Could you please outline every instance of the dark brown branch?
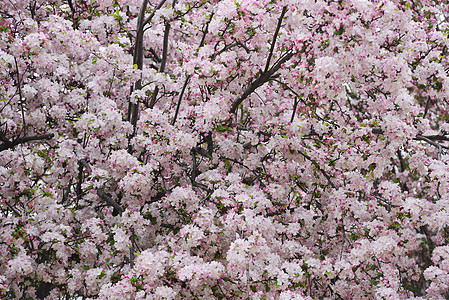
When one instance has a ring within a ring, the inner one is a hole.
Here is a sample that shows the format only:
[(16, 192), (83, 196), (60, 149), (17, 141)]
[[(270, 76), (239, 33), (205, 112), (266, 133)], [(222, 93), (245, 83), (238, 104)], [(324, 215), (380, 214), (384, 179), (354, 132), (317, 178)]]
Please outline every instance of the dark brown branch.
[(67, 186), (63, 191), (62, 199), (60, 203), (58, 204), (65, 204), (68, 199), (71, 191), (72, 181), (73, 180), (70, 180)]
[(424, 118), (426, 118), (430, 105), (430, 101), (431, 99), (429, 96), (426, 102), (425, 111), (423, 117)]
[(295, 90), (285, 83), (277, 79), (274, 79), (272, 80), (278, 83), (283, 86), (283, 87), (291, 92), (300, 100), (305, 104), (307, 104), (303, 99), (302, 101), (303, 95), (298, 94)]
[[(116, 211), (120, 214), (124, 211), (123, 210), (116, 201), (115, 201), (108, 195), (101, 190), (103, 189), (97, 188), (96, 190), (99, 197), (110, 205), (113, 206)], [(91, 174), (92, 170), (90, 165), (85, 159), (81, 159), (78, 161), (79, 165), (79, 180), (78, 182), (80, 191), (81, 193), (81, 182), (83, 175), (83, 171), (86, 170), (88, 174)]]
[(134, 228), (131, 228), (131, 240), (130, 257), (130, 268), (132, 269), (134, 267), (135, 255), (135, 249), (138, 248), (137, 244), (135, 240), (135, 233)]
[(163, 47), (162, 58), (160, 67), (159, 72), (163, 73), (165, 69), (167, 59), (168, 45), (169, 36), (170, 28), (170, 23), (168, 22), (166, 22), (165, 26), (163, 43)]
[(401, 151), (398, 148), (397, 153), (400, 165), (400, 168), (401, 172), (404, 172), (406, 168), (406, 166), (403, 158), (402, 155)]
[(159, 92), (159, 88), (160, 87), (156, 86), (153, 91), (150, 103), (146, 106), (149, 108), (153, 108), (157, 101), (157, 97)]
[[(166, 61), (167, 61), (168, 43), (170, 28), (170, 23), (166, 22), (165, 25), (164, 36), (163, 43), (163, 47), (162, 58), (160, 59), (160, 63), (159, 72), (162, 73), (165, 71)], [(156, 86), (154, 90), (152, 95), (151, 100), (148, 106), (149, 108), (153, 108), (156, 103), (159, 90), (159, 86)]]
[(425, 136), (424, 136), (419, 135), (415, 137), (414, 140), (420, 141), (424, 141), (431, 145), (432, 145), (438, 148), (441, 148), (441, 145)]
[[(443, 146), (436, 142), (431, 140), (425, 136), (418, 135), (413, 139), (419, 141), (424, 141), (433, 146), (437, 148), (438, 148), (438, 157), (439, 161), (441, 158), (442, 150)], [(444, 148), (446, 148), (447, 149), (449, 147), (444, 146)]]
[[(448, 137), (444, 135), (428, 135), (430, 136), (417, 135), (417, 136), (413, 138), (413, 140), (418, 141), (423, 141), (439, 149), (438, 155), (438, 159), (442, 158), (441, 157), (442, 152), (442, 148), (449, 149), (449, 147), (447, 146), (442, 145), (436, 142), (437, 141), (449, 141), (449, 137)], [(384, 134), (384, 131), (380, 128), (374, 128), (372, 131), (373, 134)]]
[(80, 161), (79, 159), (79, 164), (84, 167), (89, 174), (90, 174), (92, 170), (91, 169), (90, 165), (88, 163), (85, 159), (81, 159)]
[(54, 134), (53, 133), (49, 133), (49, 134), (38, 135), (32, 136), (28, 136), (20, 138), (18, 138), (12, 141), (5, 141), (1, 144), (0, 145), (0, 152), (5, 150), (10, 149), (20, 144), (26, 143), (32, 141), (45, 140), (49, 140), (53, 138)]
[[(414, 139), (413, 137), (414, 140), (421, 141), (425, 141), (432, 145), (433, 145), (437, 147), (442, 146), (438, 144), (433, 141), (449, 141), (449, 137), (448, 137), (445, 135), (430, 135), (426, 136), (422, 135), (417, 135)], [(384, 134), (384, 130), (380, 128), (373, 128), (372, 131), (373, 134)]]
[(110, 205), (120, 214), (122, 214), (123, 210), (116, 201), (113, 200), (112, 197), (111, 197), (105, 193), (99, 188), (97, 188), (97, 193), (100, 198), (104, 201), (108, 203)]
[(177, 118), (179, 111), (182, 98), (184, 94), (185, 90), (190, 78), (190, 74), (186, 79), (183, 86), (181, 93), (179, 97), (176, 109), (175, 114), (172, 120), (171, 125), (174, 125), (177, 119)]
[[(242, 43), (240, 42), (236, 42), (228, 45), (226, 45), (220, 50), (215, 50), (218, 51), (211, 56), (211, 60), (213, 60), (218, 56), (222, 54), (224, 52), (238, 46), (242, 48), (248, 53), (251, 51)], [(219, 43), (217, 43), (215, 47), (216, 48)]]
[(72, 13), (73, 18), (76, 12), (74, 7), (73, 4), (72, 0), (68, 0), (68, 4), (72, 12)]
[(152, 48), (149, 49), (149, 50), (153, 56), (156, 62), (159, 63), (160, 63), (162, 59), (159, 56), (156, 51)]
[(90, 176), (91, 172), (91, 167), (88, 162), (84, 159), (80, 159), (78, 162), (79, 165), (78, 170), (78, 181), (76, 185), (76, 191), (75, 189), (78, 198), (81, 198), (83, 195), (82, 187), (82, 183), (84, 179), (84, 171), (85, 169)]
[(212, 194), (212, 190), (211, 190), (205, 185), (196, 181), (192, 181), (192, 186), (197, 187), (207, 192), (208, 193)]
[(293, 52), (289, 51), (286, 55), (281, 58), (271, 69), (266, 72), (264, 72), (254, 81), (249, 85), (240, 97), (233, 102), (229, 111), (231, 113), (235, 113), (240, 104), (251, 94), (259, 87), (271, 80), (275, 72), (279, 70), (283, 64), (289, 60), (295, 55)]
[(205, 138), (207, 145), (207, 149), (209, 156), (213, 157), (212, 156), (213, 152), (214, 145), (213, 147), (212, 131), (208, 131), (210, 132), (205, 136)]
[[(144, 21), (145, 13), (148, 2), (148, 0), (143, 0), (143, 2), (139, 14), (137, 23), (136, 38), (134, 47), (133, 64), (136, 65), (139, 70), (143, 70), (143, 47)], [(133, 126), (135, 130), (137, 123), (138, 113), (139, 107), (139, 103), (134, 103), (130, 101), (128, 109), (128, 120)], [(141, 78), (135, 84), (134, 88), (135, 89), (131, 88), (130, 95), (134, 90), (140, 90), (142, 87)]]
[(16, 57), (14, 57), (15, 66), (17, 75), (17, 83), (19, 98), (19, 105), (20, 105), (23, 127), (23, 134), (26, 135), (26, 124), (24, 110), (23, 104), (23, 100), (21, 86), (21, 82), (18, 65)]
[[(400, 166), (400, 171), (401, 173), (405, 171), (406, 169), (406, 165), (404, 160), (400, 149), (398, 149), (397, 152), (398, 157)], [(409, 191), (409, 189), (406, 183), (404, 182), (400, 182), (400, 184), (402, 188), (403, 191)]]
[(315, 161), (308, 155), (307, 154), (300, 151), (297, 152), (301, 154), (301, 155), (312, 163), (325, 177), (331, 186), (335, 189), (337, 189), (337, 188), (331, 180), (329, 175), (321, 168), (319, 164)]
[(448, 137), (444, 135), (432, 135), (424, 136), (418, 135), (417, 138), (422, 137), (424, 137), (429, 140), (434, 141), (449, 141), (449, 137)]
[[(158, 10), (162, 7), (166, 0), (162, 0), (154, 10), (143, 23), (143, 24), (142, 28), (144, 26), (150, 22), (151, 22), (151, 21), (155, 14), (157, 10)], [(145, 0), (144, 1), (144, 3), (149, 1)], [(145, 8), (146, 10), (146, 6), (145, 4)]]
[(7, 124), (5, 123), (1, 124), (0, 125), (1, 126), (5, 126), (4, 130), (0, 130), (0, 141), (8, 143), (9, 141), (6, 136), (6, 133), (8, 129), (7, 128)]
[(294, 102), (292, 114), (291, 118), (290, 123), (293, 123), (296, 112), (297, 106), (299, 101), (298, 98), (299, 97), (295, 97)]
[(5, 201), (2, 203), (5, 203), (13, 213), (13, 215), (14, 213), (16, 217), (22, 217), (21, 213), (18, 211), (12, 206), (7, 202), (9, 201)]
[(372, 131), (373, 134), (382, 134), (384, 133), (383, 129), (379, 128), (373, 128)]
[(200, 48), (204, 46), (205, 39), (209, 29), (209, 25), (212, 20), (212, 19), (214, 15), (213, 11), (210, 16), (209, 20), (206, 24), (206, 26), (204, 30), (203, 31), (203, 35), (199, 45), (199, 49)]
[(82, 184), (84, 176), (83, 177), (83, 172), (84, 166), (79, 161), (78, 172), (78, 178), (75, 190), (76, 192), (77, 198), (79, 199), (81, 198), (83, 194), (82, 189)]
[[(181, 102), (187, 85), (189, 81), (191, 76), (189, 75), (188, 75), (185, 81), (180, 95), (178, 101), (174, 117), (170, 125), (174, 125), (177, 119), (177, 118), (179, 111)], [(210, 22), (212, 19), (213, 14), (212, 14), (209, 21), (206, 26), (206, 28), (203, 32), (203, 36), (198, 48), (198, 49), (202, 47), (204, 43), (205, 37), (208, 31), (208, 27)], [(164, 49), (166, 49), (166, 44), (168, 44), (168, 31), (166, 26), (166, 36), (164, 36)], [(163, 55), (163, 62), (162, 64), (161, 62), (161, 67), (163, 63), (165, 67), (164, 59)], [(153, 97), (152, 102), (153, 104), (153, 99), (156, 100), (153, 93)], [(165, 54), (165, 60), (166, 58), (166, 52)], [(150, 103), (150, 108), (152, 107)], [(167, 40), (166, 42), (166, 38), (167, 36)]]
[(280, 17), (279, 17), (277, 26), (273, 37), (273, 42), (272, 40), (271, 46), (265, 68), (264, 73), (268, 72), (270, 65), (271, 58), (272, 58), (276, 42), (282, 22), (284, 16), (287, 11), (287, 6), (284, 6), (281, 13)]
[[(253, 173), (253, 175), (250, 181), (248, 181), (244, 179), (243, 180), (242, 182), (248, 184), (252, 184), (256, 179), (258, 180), (261, 187), (265, 187), (266, 186), (262, 180), (261, 176), (254, 170), (252, 170), (242, 162), (238, 161), (239, 160), (235, 159), (220, 155), (218, 158), (223, 161), (229, 161), (237, 164), (247, 169), (249, 172)], [(248, 182), (243, 182), (243, 181), (247, 181)]]
[(198, 154), (204, 157), (209, 158), (212, 156), (209, 153), (209, 151), (200, 147), (195, 147), (191, 149), (192, 154)]
[[(143, 0), (141, 8), (138, 17), (136, 35), (135, 45), (133, 58), (133, 62), (139, 70), (143, 70), (143, 41), (144, 29), (145, 25), (151, 21), (154, 16), (156, 11), (162, 7), (166, 0), (162, 0), (149, 16), (145, 20), (145, 14), (148, 3), (148, 0)], [(129, 138), (131, 139), (134, 135), (136, 131), (137, 122), (139, 111), (139, 103), (134, 103), (130, 101), (128, 107), (128, 120), (132, 125), (134, 129), (132, 134)], [(129, 94), (132, 94), (133, 90), (138, 90), (142, 89), (142, 83), (140, 78), (135, 84), (134, 89), (132, 87)], [(128, 151), (132, 152), (132, 147), (129, 147)]]
[(202, 155), (206, 153), (201, 153), (202, 151), (200, 150), (205, 150), (199, 147), (195, 148), (191, 149), (192, 161), (193, 162), (192, 169), (190, 176), (189, 175), (192, 185), (192, 186), (197, 187), (205, 191), (209, 194), (212, 194), (212, 190), (211, 190), (204, 184), (197, 182), (196, 179), (200, 172), (198, 169), (197, 157), (196, 155), (197, 153)]

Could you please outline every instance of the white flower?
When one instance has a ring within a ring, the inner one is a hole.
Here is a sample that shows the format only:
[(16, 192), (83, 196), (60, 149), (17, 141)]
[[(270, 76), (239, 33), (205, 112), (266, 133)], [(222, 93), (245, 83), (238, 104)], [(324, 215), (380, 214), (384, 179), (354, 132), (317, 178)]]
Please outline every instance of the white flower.
[(155, 295), (167, 300), (175, 299), (175, 298), (177, 294), (172, 288), (164, 286), (161, 286), (157, 287), (154, 293)]
[(115, 227), (114, 232), (114, 242), (115, 240), (114, 246), (118, 251), (122, 251), (124, 252), (128, 250), (131, 244), (129, 237), (129, 235), (127, 233), (123, 228), (119, 227)]

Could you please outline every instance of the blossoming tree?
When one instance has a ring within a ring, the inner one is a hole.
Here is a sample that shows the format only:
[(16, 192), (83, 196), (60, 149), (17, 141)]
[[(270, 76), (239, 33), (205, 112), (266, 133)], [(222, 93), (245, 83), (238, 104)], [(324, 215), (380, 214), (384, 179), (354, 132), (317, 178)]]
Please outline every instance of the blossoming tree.
[(0, 297), (27, 299), (334, 299), (443, 299), (449, 297), (449, 149), (448, 2), (444, 0), (338, 1), (306, 0), (0, 0)]

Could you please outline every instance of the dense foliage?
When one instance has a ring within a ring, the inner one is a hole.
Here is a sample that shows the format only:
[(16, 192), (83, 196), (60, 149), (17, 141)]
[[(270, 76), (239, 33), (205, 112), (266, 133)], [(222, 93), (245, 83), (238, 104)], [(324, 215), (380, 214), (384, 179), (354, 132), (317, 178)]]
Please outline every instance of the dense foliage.
[(0, 0), (0, 297), (4, 299), (77, 299), (81, 298), (124, 299), (440, 299), (449, 298), (449, 119), (448, 1), (444, 0), (401, 1), (325, 0), (93, 0)]

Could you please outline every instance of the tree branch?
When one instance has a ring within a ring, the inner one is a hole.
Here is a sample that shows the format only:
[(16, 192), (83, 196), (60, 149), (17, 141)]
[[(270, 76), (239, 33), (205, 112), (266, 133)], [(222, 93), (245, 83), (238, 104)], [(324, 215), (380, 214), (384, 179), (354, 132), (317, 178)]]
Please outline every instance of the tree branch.
[(49, 134), (38, 135), (32, 136), (27, 136), (20, 138), (18, 138), (12, 141), (5, 141), (1, 144), (0, 145), (0, 152), (5, 150), (10, 149), (20, 144), (26, 143), (32, 141), (45, 140), (49, 140), (53, 138), (54, 134), (53, 133), (49, 133)]
[(183, 87), (178, 100), (177, 106), (175, 112), (175, 114), (172, 120), (171, 125), (174, 125), (177, 119), (178, 114), (179, 112), (181, 101), (185, 91), (187, 85), (191, 76), (189, 74), (186, 79), (184, 83)]
[(99, 197), (113, 207), (120, 215), (122, 214), (123, 210), (119, 204), (115, 201), (110, 196), (105, 193), (99, 188), (97, 188), (97, 193)]
[(160, 67), (159, 72), (163, 73), (165, 69), (167, 59), (168, 45), (169, 36), (170, 30), (170, 24), (171, 23), (167, 22), (165, 24), (164, 36), (163, 43), (163, 47), (162, 58)]
[(233, 102), (229, 111), (231, 113), (235, 113), (240, 104), (251, 94), (258, 88), (273, 78), (273, 74), (280, 69), (283, 64), (292, 58), (295, 54), (290, 50), (287, 54), (278, 61), (271, 69), (266, 72), (261, 73), (259, 77), (249, 85), (240, 97)]
[[(427, 136), (422, 135), (418, 135), (414, 138), (412, 139), (420, 141), (419, 140), (428, 142), (428, 143), (437, 147), (442, 146), (438, 144), (433, 141), (449, 141), (449, 137), (448, 137), (445, 135), (425, 135)], [(373, 134), (384, 134), (384, 130), (380, 128), (373, 128), (372, 131)]]
[(91, 172), (91, 168), (88, 162), (84, 159), (80, 159), (78, 162), (79, 166), (78, 171), (78, 181), (76, 185), (76, 193), (78, 198), (81, 198), (83, 194), (82, 189), (82, 182), (84, 178), (84, 171), (85, 169), (90, 176)]
[(80, 161), (79, 159), (79, 164), (84, 167), (89, 174), (90, 174), (92, 170), (91, 169), (90, 165), (88, 163), (85, 159), (81, 159)]
[(214, 16), (214, 12), (212, 12), (210, 16), (209, 20), (206, 24), (206, 26), (204, 30), (203, 31), (203, 35), (199, 45), (199, 49), (200, 48), (204, 46), (205, 39), (209, 29), (209, 25), (212, 20), (213, 16)]
[(278, 22), (274, 35), (269, 54), (266, 64), (265, 68), (264, 73), (268, 72), (271, 59), (273, 55), (274, 49), (278, 35), (282, 22), (284, 16), (287, 10), (287, 6), (284, 6), (281, 13), (280, 18), (279, 16)]
[(298, 150), (298, 154), (299, 152), (301, 155), (312, 163), (325, 177), (331, 186), (335, 189), (337, 189), (337, 188), (333, 182), (332, 182), (330, 177), (321, 167), (318, 163), (319, 162), (314, 161), (310, 156), (303, 152)]
[[(143, 23), (143, 26), (142, 27), (149, 23), (149, 21), (150, 23), (155, 14), (157, 10), (158, 10), (162, 7), (166, 0), (162, 0), (154, 10)], [(147, 0), (143, 0), (146, 2), (147, 2)], [(146, 6), (145, 4), (145, 8), (146, 10)]]
[[(110, 205), (113, 206), (116, 211), (120, 214), (124, 211), (123, 210), (116, 201), (113, 200), (110, 196), (103, 192), (102, 188), (97, 188), (96, 190), (99, 197)], [(88, 174), (91, 174), (92, 170), (90, 165), (85, 159), (81, 159), (78, 161), (79, 165), (79, 175), (81, 178), (84, 169), (86, 170)], [(79, 183), (81, 189), (81, 179)]]
[(25, 136), (26, 134), (26, 123), (25, 119), (23, 103), (23, 99), (21, 87), (21, 82), (18, 65), (16, 57), (14, 57), (15, 66), (17, 75), (17, 83), (19, 98), (19, 103), (21, 111), (22, 120), (23, 126), (23, 132)]
[(449, 137), (448, 137), (444, 135), (432, 135), (424, 136), (418, 135), (417, 138), (422, 137), (424, 137), (429, 140), (434, 141), (449, 141)]
[(162, 59), (159, 56), (156, 51), (152, 48), (149, 49), (149, 50), (153, 56), (156, 62), (159, 63), (160, 63)]
[(425, 136), (418, 135), (413, 139), (419, 141), (424, 141), (428, 143), (429, 144), (441, 149), (441, 145)]
[(383, 129), (379, 128), (373, 128), (372, 131), (373, 134), (382, 134), (384, 133)]
[(72, 16), (74, 17), (75, 13), (76, 12), (74, 7), (73, 4), (72, 0), (68, 0), (68, 4), (72, 12)]
[[(166, 22), (165, 25), (164, 36), (163, 43), (163, 47), (162, 58), (160, 59), (160, 63), (159, 72), (162, 73), (166, 70), (165, 69), (167, 59), (168, 45), (168, 41), (170, 29), (170, 23)], [(148, 106), (149, 108), (153, 108), (156, 103), (157, 97), (159, 91), (159, 87), (157, 85), (154, 90), (152, 95), (151, 100)]]
[[(148, 4), (148, 0), (143, 0), (143, 2), (139, 14), (137, 23), (136, 38), (135, 42), (133, 60), (133, 64), (135, 64), (139, 70), (143, 70), (143, 38), (144, 30), (143, 32), (144, 24), (144, 20), (146, 8)], [(130, 101), (128, 108), (128, 121), (131, 123), (135, 130), (137, 123), (138, 113), (139, 107), (139, 103), (134, 103)], [(134, 90), (140, 90), (142, 87), (141, 78), (135, 84), (134, 88), (135, 89), (131, 88), (130, 95)]]
[(295, 97), (294, 102), (292, 114), (291, 118), (290, 123), (293, 123), (296, 112), (297, 106), (299, 101), (298, 98), (299, 97)]
[[(424, 141), (429, 144), (439, 149), (438, 156), (439, 160), (441, 158), (442, 150), (442, 148), (449, 149), (449, 147), (447, 146), (442, 145), (434, 141), (449, 141), (449, 137), (448, 137), (444, 135), (428, 135), (430, 136), (417, 135), (417, 136), (413, 138), (413, 140), (418, 141)], [(380, 128), (373, 128), (372, 133), (375, 134), (384, 134), (384, 131)]]

